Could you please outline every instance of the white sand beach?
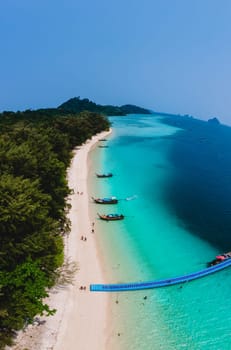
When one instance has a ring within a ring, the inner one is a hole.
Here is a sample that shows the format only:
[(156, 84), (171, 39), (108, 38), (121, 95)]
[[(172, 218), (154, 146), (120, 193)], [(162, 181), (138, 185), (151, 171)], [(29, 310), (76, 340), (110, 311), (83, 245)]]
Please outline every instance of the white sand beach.
[[(51, 308), (55, 308), (57, 311), (54, 316), (46, 317), (39, 317), (39, 321), (47, 321), (40, 325), (36, 324), (27, 327), (24, 332), (20, 332), (16, 340), (16, 345), (10, 348), (14, 350), (25, 349), (32, 350), (72, 350), (76, 349), (87, 350), (91, 349), (98, 350), (102, 350), (106, 349), (106, 329), (108, 313), (107, 314), (108, 297), (106, 293), (91, 293), (89, 290), (89, 284), (96, 281), (103, 282), (104, 280), (100, 258), (97, 252), (96, 238), (96, 234), (92, 234), (92, 223), (89, 216), (89, 196), (87, 188), (87, 177), (88, 173), (87, 162), (87, 158), (90, 150), (95, 147), (99, 139), (107, 136), (111, 131), (98, 134), (75, 151), (68, 173), (68, 179), (69, 187), (73, 189), (73, 193), (70, 197), (71, 208), (69, 213), (69, 217), (71, 221), (71, 232), (65, 239), (65, 259), (68, 259), (77, 264), (78, 268), (73, 285), (55, 287), (51, 292), (47, 302)], [(80, 290), (80, 286), (86, 286), (86, 290)], [(81, 236), (86, 237), (87, 241), (81, 240)]]

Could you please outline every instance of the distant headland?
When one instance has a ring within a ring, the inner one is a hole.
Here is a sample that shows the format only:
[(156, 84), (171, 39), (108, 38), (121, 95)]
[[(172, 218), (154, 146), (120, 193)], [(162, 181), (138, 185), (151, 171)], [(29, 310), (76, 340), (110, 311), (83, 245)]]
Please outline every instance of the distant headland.
[(53, 108), (48, 107), (36, 109), (37, 110), (28, 109), (24, 111), (19, 111), (15, 112), (8, 110), (0, 112), (1, 115), (5, 113), (9, 114), (20, 113), (27, 113), (27, 115), (35, 112), (39, 115), (54, 116), (58, 115), (61, 116), (66, 116), (72, 114), (78, 114), (82, 112), (86, 111), (94, 113), (102, 114), (106, 116), (125, 116), (128, 114), (152, 114), (152, 111), (135, 105), (130, 104), (122, 105), (123, 106), (103, 105), (97, 104), (87, 98), (74, 97), (69, 99), (57, 107), (51, 107)]
[(100, 113), (110, 116), (117, 115), (124, 116), (122, 115), (133, 114), (152, 114), (150, 113), (152, 112), (147, 109), (134, 105), (128, 104), (120, 106), (104, 105), (97, 104), (93, 102), (86, 98), (82, 99), (79, 97), (74, 97), (63, 103), (59, 106), (58, 107), (59, 110), (65, 111), (71, 113), (78, 113), (83, 111), (86, 110), (93, 112)]

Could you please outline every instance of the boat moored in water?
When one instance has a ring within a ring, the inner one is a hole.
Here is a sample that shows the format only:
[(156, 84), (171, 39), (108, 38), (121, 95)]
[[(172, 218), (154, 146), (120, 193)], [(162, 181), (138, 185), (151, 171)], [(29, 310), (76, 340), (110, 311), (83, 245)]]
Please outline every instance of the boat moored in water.
[(226, 260), (231, 259), (231, 252), (227, 252), (229, 253), (220, 254), (222, 255), (217, 255), (216, 258), (209, 262), (208, 262), (207, 266), (210, 267), (218, 264)]
[(120, 214), (100, 214), (98, 213), (99, 218), (106, 221), (113, 221), (122, 220), (124, 219), (124, 215)]
[(108, 146), (106, 145), (101, 145), (97, 147), (101, 148), (108, 148)]
[(114, 175), (111, 173), (100, 174), (96, 173), (96, 176), (99, 178), (106, 178), (111, 177)]
[(102, 198), (96, 198), (92, 197), (93, 201), (98, 204), (116, 204), (118, 203), (118, 199), (117, 198), (113, 196), (114, 197)]

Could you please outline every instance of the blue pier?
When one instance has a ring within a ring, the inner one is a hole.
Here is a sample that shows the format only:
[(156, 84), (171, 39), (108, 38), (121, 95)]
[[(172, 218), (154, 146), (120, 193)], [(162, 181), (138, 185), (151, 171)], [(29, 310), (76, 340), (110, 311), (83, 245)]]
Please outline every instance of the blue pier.
[(90, 284), (90, 291), (95, 292), (111, 292), (126, 291), (130, 291), (148, 289), (169, 286), (173, 285), (187, 282), (206, 276), (221, 270), (230, 266), (231, 266), (231, 257), (223, 262), (211, 267), (209, 267), (194, 273), (177, 277), (160, 280), (144, 282), (131, 283), (121, 284)]

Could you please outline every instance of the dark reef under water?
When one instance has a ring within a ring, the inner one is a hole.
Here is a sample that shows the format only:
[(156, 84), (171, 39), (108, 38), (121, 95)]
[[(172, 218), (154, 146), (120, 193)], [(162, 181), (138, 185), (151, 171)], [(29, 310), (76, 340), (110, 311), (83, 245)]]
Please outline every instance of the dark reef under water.
[(169, 160), (173, 165), (175, 169), (175, 174), (168, 184), (165, 194), (167, 204), (172, 212), (179, 218), (181, 222), (192, 234), (197, 235), (222, 251), (227, 251), (231, 250), (231, 128), (223, 125), (215, 125), (202, 121), (188, 117), (169, 116), (164, 118), (161, 122), (184, 129), (174, 135), (170, 136), (172, 144), (169, 154)]

